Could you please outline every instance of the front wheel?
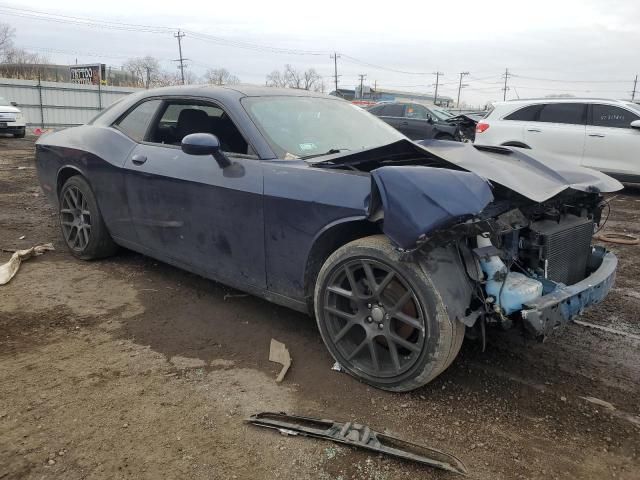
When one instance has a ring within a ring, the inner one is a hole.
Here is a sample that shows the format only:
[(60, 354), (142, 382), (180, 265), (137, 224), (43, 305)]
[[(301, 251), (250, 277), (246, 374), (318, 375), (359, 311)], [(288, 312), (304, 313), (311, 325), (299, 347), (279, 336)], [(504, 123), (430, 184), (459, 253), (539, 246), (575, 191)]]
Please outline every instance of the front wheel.
[(398, 254), (386, 237), (380, 235), (360, 239), (345, 245), (332, 254), (323, 265), (317, 280), (314, 297), (316, 318), (321, 335), (332, 356), (352, 375), (373, 386), (390, 391), (408, 391), (428, 383), (448, 367), (458, 353), (464, 336), (464, 325), (448, 316), (440, 295), (426, 272), (417, 263), (401, 262)]
[(77, 175), (69, 178), (62, 187), (59, 197), (59, 215), (61, 228), (66, 245), (74, 256), (84, 260), (91, 260), (105, 257), (114, 253), (117, 248), (110, 235), (104, 223), (94, 195), (88, 183), (83, 177)]

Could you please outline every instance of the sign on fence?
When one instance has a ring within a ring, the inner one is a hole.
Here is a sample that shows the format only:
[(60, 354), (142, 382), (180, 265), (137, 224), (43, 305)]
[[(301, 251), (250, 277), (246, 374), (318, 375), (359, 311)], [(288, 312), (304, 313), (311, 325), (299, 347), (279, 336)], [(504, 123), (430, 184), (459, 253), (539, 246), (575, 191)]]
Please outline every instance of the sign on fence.
[(95, 64), (93, 65), (73, 65), (69, 67), (70, 71), (71, 83), (89, 85), (100, 85), (105, 75), (106, 64)]

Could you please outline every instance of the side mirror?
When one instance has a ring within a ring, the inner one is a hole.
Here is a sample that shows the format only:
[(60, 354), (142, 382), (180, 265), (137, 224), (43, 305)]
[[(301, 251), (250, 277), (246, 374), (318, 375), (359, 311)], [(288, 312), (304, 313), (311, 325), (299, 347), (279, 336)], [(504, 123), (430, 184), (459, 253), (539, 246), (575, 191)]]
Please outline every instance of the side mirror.
[(428, 123), (433, 124), (434, 122), (433, 117), (430, 115), (428, 115), (427, 119)]
[(191, 155), (212, 155), (215, 159), (220, 167), (221, 168), (226, 168), (231, 164), (230, 160), (222, 152), (220, 148), (220, 143), (218, 139), (215, 135), (207, 133), (195, 133), (186, 136), (182, 139), (181, 148), (184, 153)]
[(636, 121), (632, 121), (630, 125), (631, 128), (640, 129), (640, 120), (634, 120)]
[(10, 105), (14, 107), (18, 107), (18, 106), (17, 102), (12, 101), (11, 103), (10, 101)]

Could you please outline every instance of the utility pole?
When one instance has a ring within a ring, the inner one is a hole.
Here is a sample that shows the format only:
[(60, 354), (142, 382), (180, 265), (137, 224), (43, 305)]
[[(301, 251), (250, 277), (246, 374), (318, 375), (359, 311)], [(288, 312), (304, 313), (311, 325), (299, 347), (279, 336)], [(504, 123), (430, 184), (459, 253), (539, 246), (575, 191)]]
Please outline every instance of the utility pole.
[(334, 75), (335, 87), (336, 95), (339, 95), (338, 90), (338, 76), (337, 63), (337, 59), (341, 57), (336, 53), (338, 52), (334, 52), (334, 54), (329, 56), (334, 60)]
[(434, 105), (437, 105), (438, 92), (439, 82), (439, 77), (444, 75), (444, 73), (437, 71), (433, 73), (436, 77), (435, 89), (434, 96)]
[(366, 77), (366, 74), (359, 74), (360, 82), (360, 94), (359, 98), (362, 99), (363, 99), (364, 96), (363, 87), (364, 78)]
[(635, 97), (637, 85), (638, 79), (638, 75), (635, 76), (634, 85), (631, 98), (632, 102), (635, 100)]
[(179, 30), (178, 30), (177, 34), (174, 35), (175, 39), (176, 37), (178, 41), (179, 53), (179, 59), (175, 61), (179, 61), (179, 66), (181, 73), (181, 82), (184, 86), (185, 82), (184, 71), (184, 59), (182, 53), (181, 43), (181, 39), (186, 35)]
[(503, 90), (504, 94), (503, 95), (503, 100), (506, 100), (506, 95), (509, 88), (507, 85), (508, 77), (509, 79), (510, 75), (508, 69), (509, 68), (506, 68), (504, 76), (504, 85)]
[(146, 89), (149, 89), (150, 83), (150, 67), (148, 66), (145, 67), (146, 71)]
[(457, 102), (457, 108), (460, 108), (460, 97), (462, 88), (463, 88), (469, 85), (465, 84), (463, 86), (463, 77), (469, 75), (469, 72), (460, 72), (460, 78), (458, 91)]
[(378, 95), (377, 94), (377, 80), (374, 80), (374, 98), (373, 96), (374, 100)]

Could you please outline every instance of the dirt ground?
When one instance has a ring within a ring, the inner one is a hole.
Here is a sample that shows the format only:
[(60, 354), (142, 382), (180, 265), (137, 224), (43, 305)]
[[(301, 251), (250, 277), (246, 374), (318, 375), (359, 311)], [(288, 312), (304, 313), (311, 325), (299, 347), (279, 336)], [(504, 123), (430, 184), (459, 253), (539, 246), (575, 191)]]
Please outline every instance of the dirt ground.
[[(46, 203), (35, 177), (32, 139), (0, 138), (0, 248), (15, 249), (52, 241), (57, 250), (26, 262), (12, 282), (0, 288), (0, 479), (115, 479), (119, 478), (240, 479), (446, 479), (456, 475), (306, 438), (284, 436), (243, 423), (246, 416), (259, 411), (281, 411), (362, 423), (452, 453), (466, 464), (471, 479), (640, 479), (640, 288), (640, 246), (612, 247), (621, 260), (616, 288), (603, 304), (588, 312), (581, 320), (631, 334), (627, 336), (571, 324), (562, 334), (542, 345), (511, 336), (492, 338), (484, 354), (478, 345), (467, 340), (452, 367), (431, 384), (405, 395), (380, 392), (330, 369), (332, 363), (312, 319), (128, 251), (100, 262), (76, 261), (63, 246), (54, 209)], [(614, 198), (606, 230), (640, 233), (640, 188), (629, 187)], [(286, 343), (293, 358), (293, 366), (282, 385), (274, 382), (278, 366), (267, 361), (270, 338)], [(10, 253), (0, 253), (0, 263), (8, 260)]]

